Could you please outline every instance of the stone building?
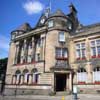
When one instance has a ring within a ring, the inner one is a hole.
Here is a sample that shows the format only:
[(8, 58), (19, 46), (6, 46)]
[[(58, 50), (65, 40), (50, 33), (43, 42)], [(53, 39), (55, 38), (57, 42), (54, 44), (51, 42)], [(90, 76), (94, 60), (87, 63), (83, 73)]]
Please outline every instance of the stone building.
[(10, 43), (9, 56), (7, 69), (6, 78), (5, 93), (8, 94), (8, 93), (13, 94), (49, 94), (53, 92), (66, 91), (67, 93), (71, 93), (74, 85), (78, 86), (78, 91), (80, 92), (87, 93), (91, 92), (92, 93), (99, 93), (100, 91), (100, 23), (95, 24), (86, 26), (81, 25), (78, 20), (77, 15), (77, 11), (75, 7), (74, 7), (72, 3), (69, 7), (70, 11), (69, 14), (64, 14), (61, 10), (57, 10), (55, 13), (51, 14), (48, 8), (41, 16), (35, 28), (31, 28), (31, 26), (27, 23), (26, 23), (20, 27), (18, 29), (11, 32), (11, 39)]

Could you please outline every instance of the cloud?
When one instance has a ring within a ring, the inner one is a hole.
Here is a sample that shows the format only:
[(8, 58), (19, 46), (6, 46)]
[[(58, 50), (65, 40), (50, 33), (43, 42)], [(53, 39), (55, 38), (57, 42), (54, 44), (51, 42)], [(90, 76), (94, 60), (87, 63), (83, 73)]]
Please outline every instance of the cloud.
[(44, 9), (44, 5), (40, 2), (35, 0), (33, 2), (32, 0), (30, 1), (31, 0), (28, 1), (23, 4), (23, 7), (29, 15), (35, 14), (40, 12)]

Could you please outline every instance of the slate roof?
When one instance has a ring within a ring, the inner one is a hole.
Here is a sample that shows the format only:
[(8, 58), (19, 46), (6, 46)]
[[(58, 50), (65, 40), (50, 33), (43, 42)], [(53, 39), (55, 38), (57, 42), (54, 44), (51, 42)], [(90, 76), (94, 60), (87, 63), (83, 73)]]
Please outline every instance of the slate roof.
[(31, 28), (30, 24), (26, 23), (23, 24), (15, 30), (26, 31), (24, 32), (31, 30)]

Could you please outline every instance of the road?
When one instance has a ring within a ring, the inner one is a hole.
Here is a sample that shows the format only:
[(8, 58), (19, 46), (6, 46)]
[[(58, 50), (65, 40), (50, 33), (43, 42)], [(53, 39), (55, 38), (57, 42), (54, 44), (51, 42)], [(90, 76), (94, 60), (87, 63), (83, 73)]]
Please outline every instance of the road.
[[(36, 95), (22, 95), (18, 96), (0, 96), (0, 100), (62, 100), (62, 97), (63, 96), (50, 96)], [(100, 94), (78, 94), (78, 100), (100, 100)], [(64, 99), (63, 100), (73, 100), (73, 99), (72, 95), (67, 95), (69, 96), (64, 96)]]

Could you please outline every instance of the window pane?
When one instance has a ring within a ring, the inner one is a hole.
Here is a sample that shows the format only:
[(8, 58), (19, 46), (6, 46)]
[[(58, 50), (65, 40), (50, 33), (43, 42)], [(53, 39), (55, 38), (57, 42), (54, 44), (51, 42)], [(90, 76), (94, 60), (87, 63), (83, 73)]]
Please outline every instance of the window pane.
[(97, 49), (98, 54), (100, 54), (100, 46), (98, 46)]
[(61, 42), (65, 42), (65, 36), (64, 32), (60, 32), (59, 35), (59, 41)]
[(28, 45), (28, 48), (31, 49), (32, 47), (32, 41), (30, 41)]
[(48, 28), (53, 27), (54, 23), (53, 24), (53, 20), (52, 20), (48, 22), (48, 27), (50, 27)]
[(57, 48), (56, 51), (56, 57), (61, 57), (62, 54), (60, 53), (62, 52), (61, 49), (62, 48)]
[(85, 49), (82, 49), (82, 58), (85, 57)]
[(95, 41), (91, 41), (91, 46), (95, 46)]
[(80, 49), (80, 44), (76, 44), (76, 49)]
[(91, 49), (92, 56), (95, 56), (96, 54), (96, 49), (97, 48), (93, 47)]
[(31, 55), (28, 55), (28, 62), (31, 62)]
[(41, 45), (41, 40), (39, 38), (37, 41), (37, 47), (40, 47)]
[(85, 48), (85, 43), (82, 43), (81, 46), (81, 48)]
[(100, 40), (96, 40), (97, 47), (99, 44), (100, 46)]
[(81, 57), (80, 50), (77, 50), (76, 53), (76, 57), (79, 58)]
[(63, 49), (62, 54), (63, 57), (67, 57), (67, 49)]

